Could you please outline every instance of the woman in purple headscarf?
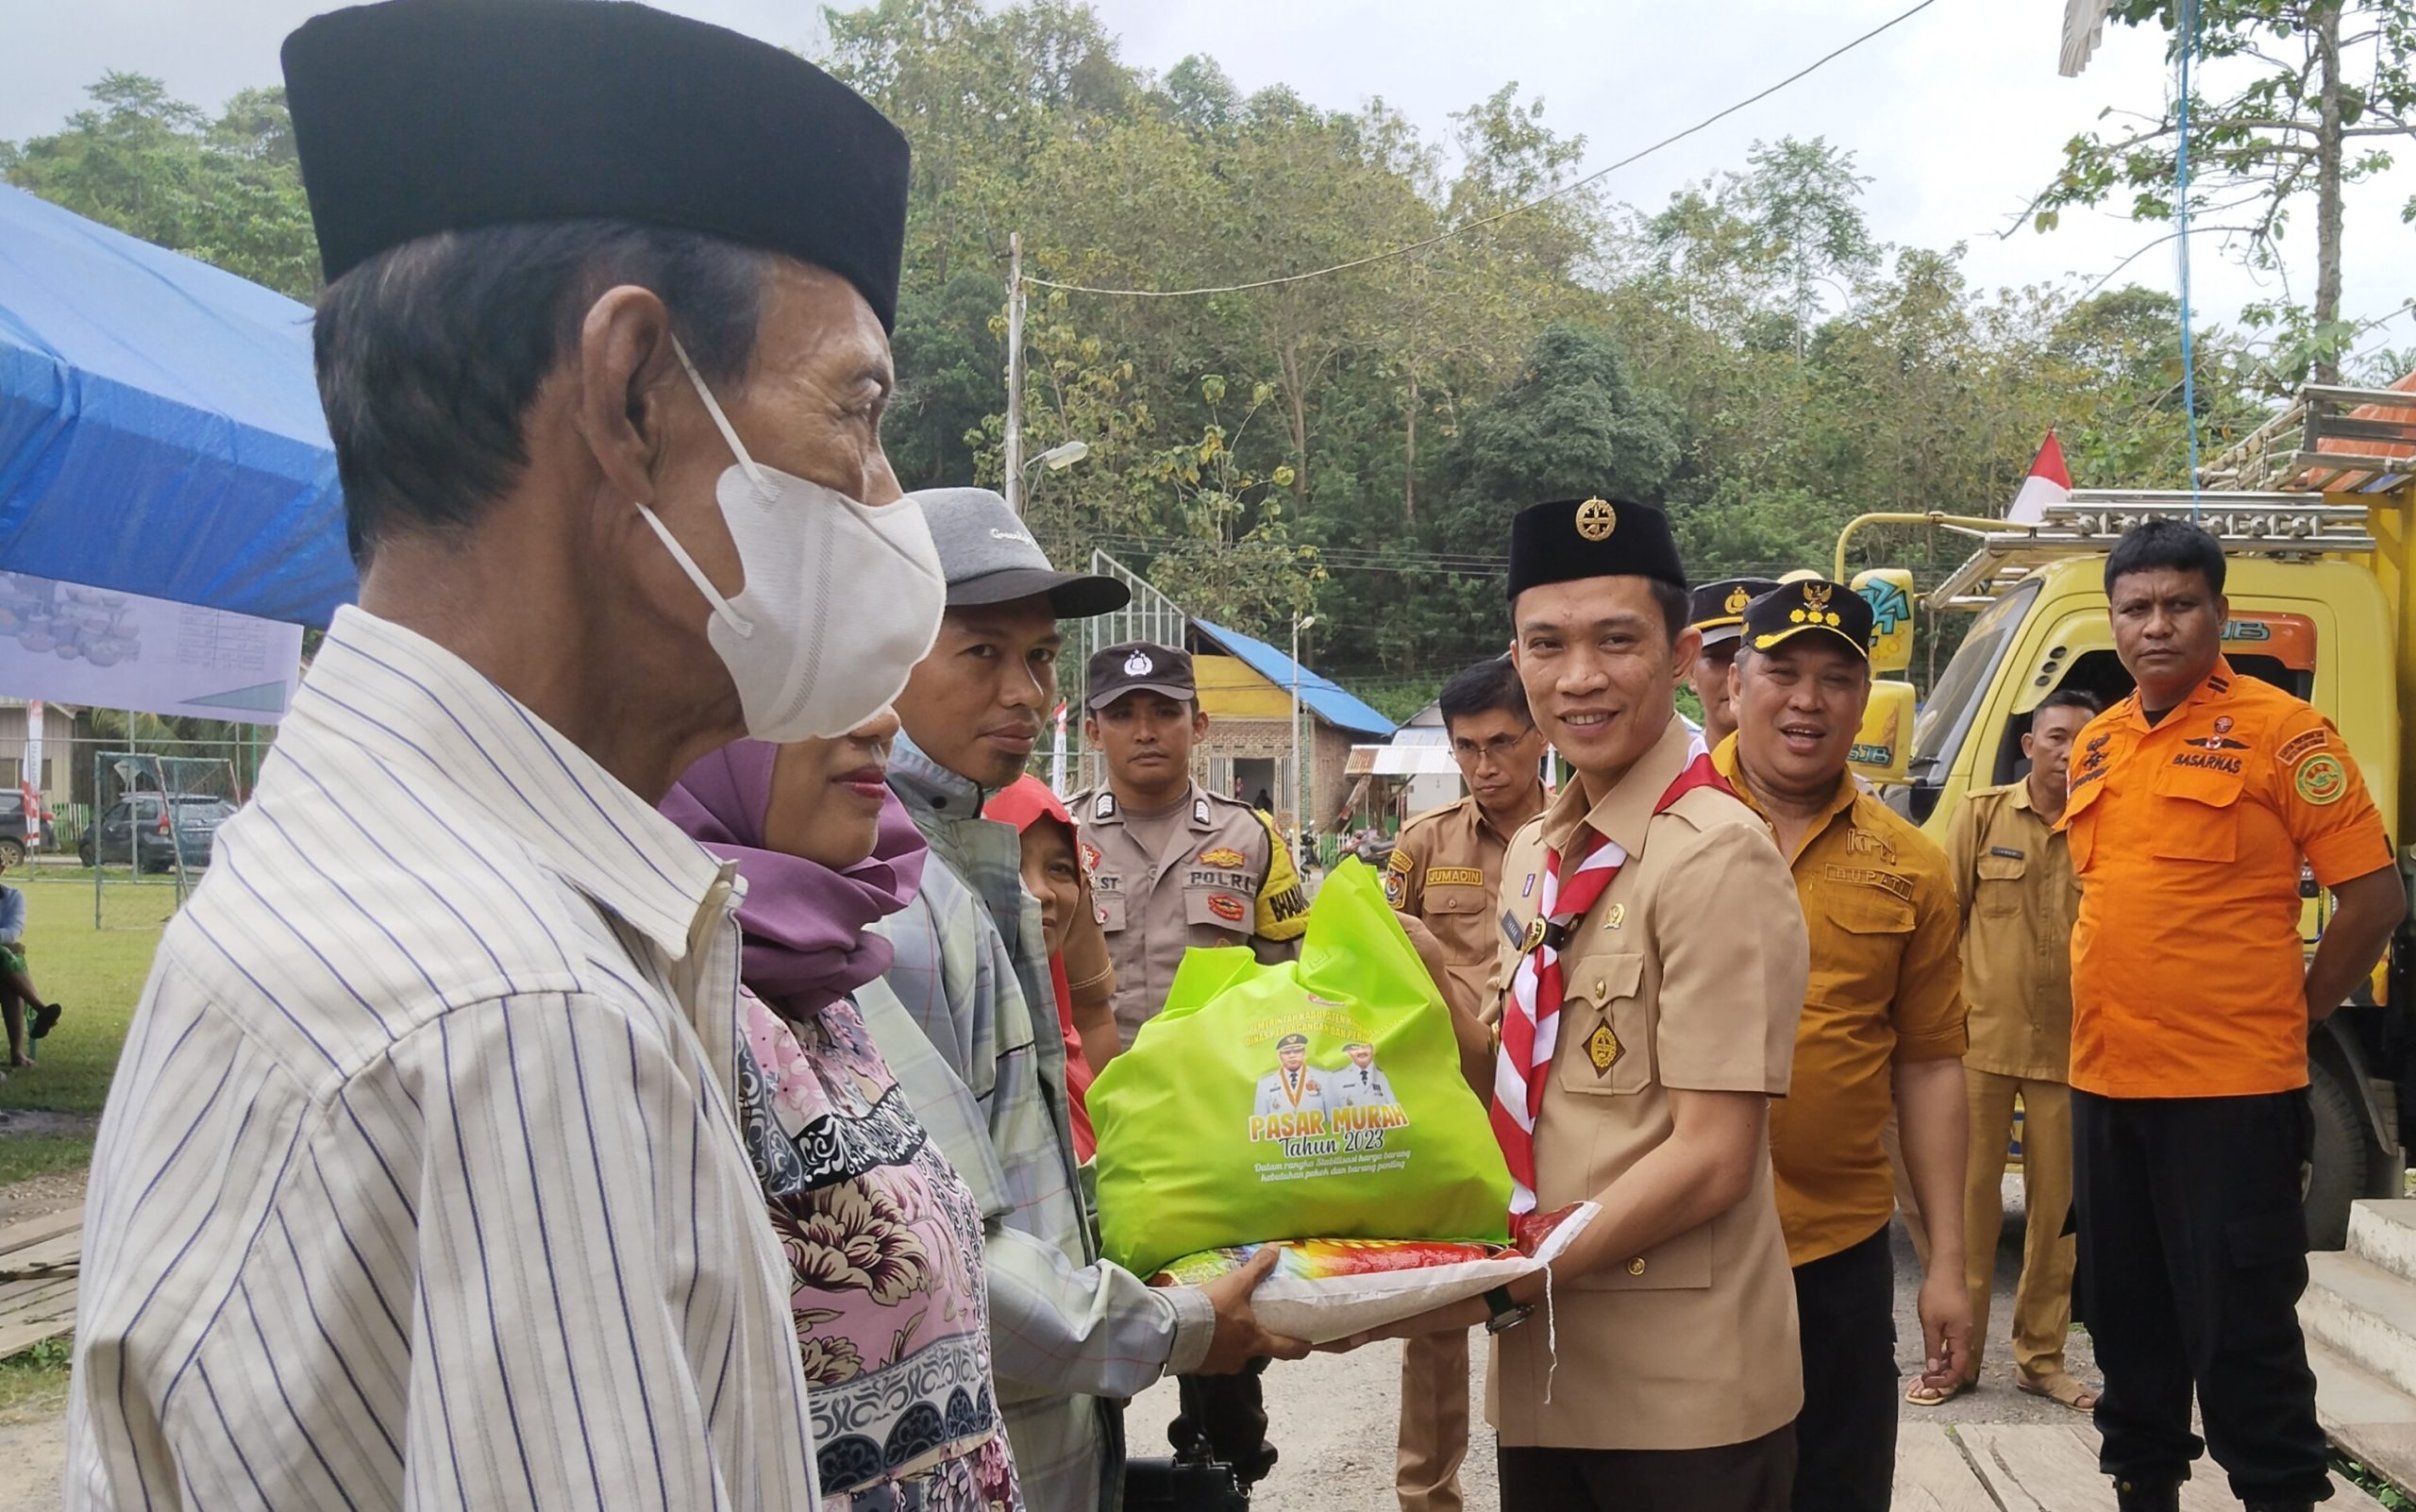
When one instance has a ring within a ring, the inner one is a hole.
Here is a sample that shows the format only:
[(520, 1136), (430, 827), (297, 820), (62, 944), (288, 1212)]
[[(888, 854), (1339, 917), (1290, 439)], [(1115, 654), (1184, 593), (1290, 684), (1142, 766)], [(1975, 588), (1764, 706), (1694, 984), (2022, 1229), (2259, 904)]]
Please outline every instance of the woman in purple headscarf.
[(887, 711), (846, 737), (777, 747), (743, 740), (691, 767), (663, 802), (663, 812), (745, 876), (742, 1008), (757, 1084), (746, 1088), (745, 1133), (794, 1274), (793, 1314), (808, 1383), (825, 1512), (1018, 1512), (1022, 1505), (992, 1383), (981, 1213), (971, 1191), (926, 1134), (889, 1071), (850, 996), (890, 966), (891, 945), (866, 926), (907, 906), (920, 880), (927, 848), (884, 782), (888, 748), (898, 724)]

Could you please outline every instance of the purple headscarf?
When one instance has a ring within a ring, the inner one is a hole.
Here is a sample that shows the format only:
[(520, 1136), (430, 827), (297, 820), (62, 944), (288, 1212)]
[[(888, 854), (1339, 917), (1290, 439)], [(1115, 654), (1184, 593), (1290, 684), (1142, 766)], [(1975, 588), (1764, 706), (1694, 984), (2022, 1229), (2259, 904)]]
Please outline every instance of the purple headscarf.
[(799, 1014), (814, 1012), (885, 972), (894, 959), (890, 941), (865, 931), (874, 921), (906, 908), (918, 887), (929, 848), (897, 797), (885, 798), (873, 855), (844, 871), (764, 847), (763, 824), (770, 800), (777, 746), (743, 739), (701, 760), (681, 777), (659, 806), (675, 824), (716, 854), (736, 863), (748, 886), (738, 915), (744, 934), (743, 981), (759, 995)]

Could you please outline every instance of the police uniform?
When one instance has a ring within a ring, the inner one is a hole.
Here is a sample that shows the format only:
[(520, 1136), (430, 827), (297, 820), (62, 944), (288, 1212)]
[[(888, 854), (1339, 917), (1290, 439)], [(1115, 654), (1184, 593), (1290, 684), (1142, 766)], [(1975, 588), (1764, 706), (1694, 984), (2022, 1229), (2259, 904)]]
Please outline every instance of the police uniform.
[[(1577, 780), (1513, 840), (1505, 859), (1496, 992), (1512, 986), (1529, 949), (1553, 949), (1564, 991), (1531, 1139), (1537, 1209), (1602, 1198), (1673, 1134), (1672, 1091), (1783, 1095), (1787, 1085), (1807, 967), (1805, 935), (1787, 871), (1760, 818), (1706, 771), (1700, 748), (1672, 713), (1657, 741), (1597, 803)], [(1787, 1506), (1795, 1458), (1791, 1425), (1802, 1403), (1794, 1297), (1768, 1161), (1756, 1160), (1746, 1196), (1707, 1220), (1593, 1274), (1556, 1279), (1550, 1328), (1539, 1318), (1494, 1336), (1487, 1408), (1502, 1443), (1502, 1504), (1555, 1508), (1682, 1505), (1693, 1512), (1775, 1512)], [(1623, 575), (1684, 581), (1665, 517), (1641, 506), (1574, 500), (1523, 511), (1513, 526), (1510, 595), (1540, 583)], [(1606, 888), (1573, 920), (1555, 930), (1538, 918), (1547, 871), (1589, 840), (1590, 830), (1626, 852)]]
[[(1186, 949), (1251, 946), (1266, 962), (1288, 959), (1306, 925), (1306, 903), (1287, 850), (1276, 841), (1271, 822), (1251, 806), (1189, 784), (1172, 815), (1154, 816), (1164, 827), (1154, 847), (1107, 786), (1087, 790), (1070, 800), (1116, 976), (1115, 1010), (1121, 1040), (1129, 1048), (1141, 1026), (1160, 1011)], [(1087, 705), (1095, 712), (1137, 690), (1185, 701), (1197, 699), (1189, 655), (1177, 648), (1137, 643), (1105, 648), (1090, 661)]]
[(2327, 1496), (2326, 1450), (2294, 1305), (2307, 1277), (2299, 1175), (2310, 1150), (2300, 859), (2329, 887), (2392, 865), (2387, 833), (2340, 734), (2311, 706), (2218, 660), (2213, 672), (2159, 720), (2149, 720), (2136, 693), (2085, 727), (2072, 756), (2064, 825), (2082, 895), (2072, 939), (2072, 1100), (2079, 1293), (2103, 1372), (2101, 1468), (2120, 1483), (2156, 1487), (2183, 1479), (2199, 1451), (2189, 1410), (2194, 1386), (2207, 1445), (2244, 1502), (2297, 1505)]
[[(1470, 795), (1414, 817), (1401, 831), (1384, 875), (1387, 900), (1397, 911), (1421, 918), (1442, 948), (1447, 971), (1473, 1002), (1484, 1002), (1498, 953), (1501, 874), (1511, 833), (1534, 814), (1519, 814), (1508, 832), (1496, 828)], [(1396, 1489), (1402, 1512), (1458, 1512), (1462, 1503), (1457, 1473), (1467, 1453), (1469, 1428), (1468, 1335), (1445, 1332), (1410, 1338), (1403, 1349)]]

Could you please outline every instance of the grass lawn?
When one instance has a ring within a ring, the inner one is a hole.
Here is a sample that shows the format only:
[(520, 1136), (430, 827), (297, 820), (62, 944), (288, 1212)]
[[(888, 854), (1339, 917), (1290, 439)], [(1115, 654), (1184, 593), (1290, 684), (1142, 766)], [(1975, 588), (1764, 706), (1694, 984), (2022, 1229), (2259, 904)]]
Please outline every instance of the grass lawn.
[[(40, 1046), (40, 1067), (11, 1072), (0, 1088), (0, 1107), (90, 1116), (98, 1115), (161, 930), (176, 902), (173, 887), (111, 884), (104, 894), (104, 929), (93, 928), (93, 891), (90, 872), (74, 873), (81, 882), (20, 872), (8, 879), (27, 894), (28, 915), (25, 946), (30, 973), (39, 988), (67, 1010), (55, 1030)], [(18, 1134), (0, 1140), (0, 1184), (89, 1162), (92, 1135), (87, 1133)]]

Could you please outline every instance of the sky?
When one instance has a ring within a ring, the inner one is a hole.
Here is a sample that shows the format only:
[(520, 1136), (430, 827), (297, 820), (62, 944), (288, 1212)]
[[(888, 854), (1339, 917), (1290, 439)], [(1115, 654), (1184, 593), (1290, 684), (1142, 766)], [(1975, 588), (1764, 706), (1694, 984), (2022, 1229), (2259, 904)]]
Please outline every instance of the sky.
[[(1911, 0), (1728, 0), (1723, 5), (1632, 0), (1093, 0), (1129, 63), (1161, 73), (1194, 52), (1214, 57), (1244, 92), (1282, 82), (1323, 109), (1351, 109), (1378, 95), (1439, 140), (1453, 112), (1515, 79), (1558, 131), (1585, 137), (1588, 168), (1606, 163), (1769, 85), (1907, 7)], [(2058, 76), (2058, 0), (1939, 0), (1928, 9), (1770, 99), (1609, 177), (1611, 197), (1652, 210), (1686, 184), (1737, 167), (1755, 139), (1821, 136), (1853, 151), (1871, 182), (1865, 201), (1875, 234), (1893, 244), (1968, 244), (1967, 272), (1983, 288), (2099, 277), (2170, 227), (2139, 226), (2119, 213), (2067, 212), (2056, 232), (1999, 234), (2060, 164), (2060, 144), (2114, 105), (2155, 112), (2171, 86), (2160, 34), (2115, 26), (2081, 78)], [(212, 109), (240, 88), (276, 81), (280, 39), (326, 0), (0, 0), (8, 59), (0, 65), (0, 140), (53, 130), (107, 68), (159, 76), (176, 95)], [(2351, 192), (2343, 309), (2354, 317), (2382, 315), (2416, 296), (2416, 234), (2397, 214), (2416, 188), (2416, 162)], [(819, 36), (819, 8), (793, 0), (667, 0), (667, 8), (810, 51)], [(2281, 292), (2226, 260), (2211, 236), (2195, 240), (2191, 279), (2202, 324), (2233, 321), (2242, 304)], [(2170, 290), (2177, 270), (2170, 244), (2141, 254), (2122, 277)], [(2295, 288), (2312, 292), (2312, 200), (2297, 215)], [(2416, 345), (2416, 316), (2404, 316), (2371, 332), (2362, 344)]]

